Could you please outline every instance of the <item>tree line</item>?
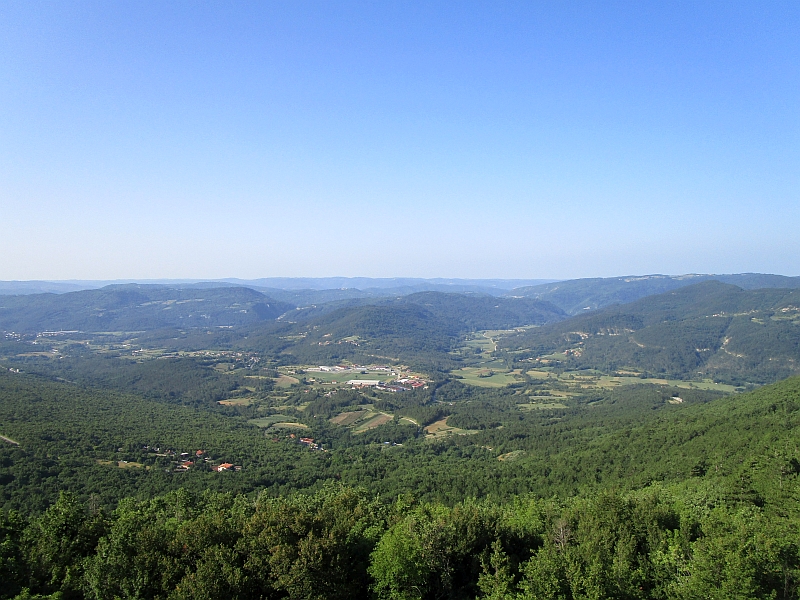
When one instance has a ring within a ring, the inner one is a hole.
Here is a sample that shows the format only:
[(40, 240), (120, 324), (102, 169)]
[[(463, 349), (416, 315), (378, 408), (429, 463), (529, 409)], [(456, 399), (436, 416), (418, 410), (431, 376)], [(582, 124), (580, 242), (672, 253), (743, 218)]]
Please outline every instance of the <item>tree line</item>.
[(520, 497), (506, 504), (470, 499), (451, 506), (416, 501), (406, 494), (384, 503), (365, 490), (330, 484), (313, 494), (299, 494), (277, 498), (213, 492), (194, 494), (182, 489), (146, 500), (124, 499), (111, 514), (65, 493), (41, 515), (29, 519), (15, 512), (0, 513), (0, 598), (123, 599), (338, 599), (362, 598), (415, 600), (454, 599), (547, 599), (610, 598), (618, 599), (797, 598), (800, 579), (800, 550), (797, 521), (746, 502), (727, 502), (708, 489), (654, 487), (626, 493), (610, 490), (562, 501)]

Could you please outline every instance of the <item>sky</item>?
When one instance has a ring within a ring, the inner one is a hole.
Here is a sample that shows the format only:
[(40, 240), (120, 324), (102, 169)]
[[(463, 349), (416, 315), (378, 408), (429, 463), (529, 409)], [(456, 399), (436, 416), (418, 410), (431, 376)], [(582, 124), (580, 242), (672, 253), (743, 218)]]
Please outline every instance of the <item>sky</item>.
[(359, 276), (376, 277), (563, 278), (650, 274), (766, 272), (800, 276), (800, 2), (301, 2), (87, 2), (6, 1), (0, 4), (0, 280)]

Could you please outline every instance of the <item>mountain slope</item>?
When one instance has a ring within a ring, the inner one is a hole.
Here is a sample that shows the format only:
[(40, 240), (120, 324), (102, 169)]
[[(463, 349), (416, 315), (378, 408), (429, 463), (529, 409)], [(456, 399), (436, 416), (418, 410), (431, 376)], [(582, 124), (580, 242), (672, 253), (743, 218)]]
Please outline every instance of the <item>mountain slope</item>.
[(746, 290), (714, 281), (708, 281), (620, 306), (614, 306), (505, 338), (501, 342), (502, 349), (514, 351), (517, 361), (541, 360), (544, 355), (564, 353), (557, 362), (568, 368), (593, 368), (609, 371), (627, 369), (683, 378), (706, 376), (734, 383), (775, 381), (800, 372), (800, 291), (781, 289)]
[(571, 315), (579, 314), (588, 310), (594, 310), (614, 304), (625, 304), (645, 297), (670, 291), (705, 281), (713, 280), (738, 286), (744, 289), (773, 288), (800, 288), (800, 277), (787, 277), (778, 275), (746, 273), (742, 274), (719, 275), (693, 274), (677, 276), (655, 275), (606, 278), (579, 279), (519, 288), (511, 291), (507, 295), (535, 298), (549, 301)]
[[(539, 325), (563, 320), (567, 315), (549, 303), (528, 298), (501, 298), (480, 294), (459, 294), (435, 292), (424, 292), (398, 298), (374, 300), (354, 299), (303, 310), (291, 311), (282, 318), (297, 320), (276, 332), (266, 330), (259, 339), (255, 333), (250, 340), (260, 339), (261, 348), (288, 354), (297, 362), (335, 361), (344, 359), (364, 360), (368, 357), (396, 358), (416, 363), (431, 361), (438, 364), (455, 360), (447, 354), (464, 333), (484, 329), (504, 329), (528, 325)], [(278, 343), (275, 338), (292, 341)]]
[(130, 284), (109, 286), (96, 290), (87, 290), (62, 294), (42, 294), (0, 297), (0, 330), (31, 333), (53, 330), (80, 330), (89, 332), (108, 331), (140, 331), (171, 327), (207, 327), (234, 326), (274, 319), (293, 306), (279, 303), (256, 291), (240, 287), (214, 288), (174, 288), (159, 286)]

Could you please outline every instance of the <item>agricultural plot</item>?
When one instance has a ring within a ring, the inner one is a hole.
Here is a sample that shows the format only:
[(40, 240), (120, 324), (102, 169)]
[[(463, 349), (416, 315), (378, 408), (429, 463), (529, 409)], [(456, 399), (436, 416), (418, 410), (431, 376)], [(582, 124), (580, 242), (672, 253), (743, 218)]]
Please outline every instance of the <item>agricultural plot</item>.
[(337, 425), (351, 428), (354, 433), (360, 433), (380, 426), (390, 422), (395, 418), (391, 413), (382, 412), (374, 410), (371, 405), (362, 405), (356, 410), (343, 412), (330, 419), (330, 422)]
[(361, 420), (368, 414), (372, 414), (372, 412), (367, 410), (355, 410), (357, 411), (344, 412), (330, 419), (331, 422), (337, 425), (348, 427)]
[(285, 375), (280, 375), (275, 381), (276, 387), (283, 388), (287, 388), (300, 383), (299, 379), (291, 376)]
[(477, 332), (468, 338), (458, 352), (465, 360), (470, 365), (453, 372), (463, 383), (475, 386), (491, 388), (499, 388), (523, 379), (519, 371), (509, 372), (506, 362), (496, 359), (492, 354), (497, 348), (497, 339), (505, 334), (512, 333), (512, 331), (497, 331), (493, 330)]
[(263, 417), (256, 418), (248, 420), (248, 423), (252, 425), (256, 425), (257, 427), (266, 428), (279, 424), (285, 424), (293, 419), (291, 416), (280, 414), (276, 414)]
[[(620, 386), (646, 384), (676, 387), (684, 389), (697, 389), (719, 391), (729, 393), (737, 391), (736, 387), (731, 385), (716, 383), (708, 379), (698, 380), (684, 380), (657, 378), (645, 378), (634, 372), (617, 371), (615, 375), (607, 375), (594, 371), (568, 371), (558, 372), (548, 367), (541, 367), (525, 371), (525, 376), (535, 382), (550, 384), (536, 389), (547, 391), (548, 396), (559, 396), (568, 397), (578, 395), (593, 390), (609, 390)], [(537, 393), (531, 391), (527, 393)]]
[(659, 385), (666, 385), (686, 389), (697, 389), (718, 391), (730, 393), (737, 391), (736, 386), (714, 382), (707, 379), (694, 381), (648, 378), (617, 377), (612, 379), (617, 380), (620, 385), (627, 385), (641, 383), (649, 383)]
[(307, 425), (302, 423), (296, 422), (277, 422), (270, 426), (268, 430), (272, 431), (277, 429), (294, 430), (302, 429), (303, 430), (308, 430), (311, 428)]
[(447, 416), (425, 427), (426, 438), (431, 439), (451, 435), (466, 435), (473, 434), (478, 432), (474, 430), (461, 429), (447, 425)]
[(550, 366), (564, 359), (564, 354), (544, 355), (537, 357), (530, 369), (509, 371), (507, 363), (496, 358), (493, 353), (497, 339), (510, 332), (498, 331), (477, 332), (463, 344), (459, 352), (469, 366), (452, 372), (461, 382), (468, 385), (489, 388), (501, 388), (511, 384), (529, 381), (536, 384), (535, 389), (528, 389), (524, 393), (530, 395), (529, 402), (519, 405), (524, 410), (538, 410), (544, 408), (562, 408), (567, 399), (594, 391), (607, 390), (626, 385), (649, 384), (691, 389), (711, 390), (730, 393), (737, 391), (735, 386), (717, 383), (707, 379), (699, 380), (680, 380), (652, 377), (646, 378), (636, 371), (619, 371), (609, 374), (593, 370), (566, 371)]
[(479, 367), (465, 367), (453, 373), (459, 377), (462, 383), (481, 387), (496, 388), (504, 387), (509, 384), (522, 380), (519, 371), (509, 373), (504, 369), (498, 372), (491, 368), (484, 366)]
[(496, 345), (494, 341), (488, 337), (486, 337), (482, 334), (476, 334), (476, 336), (466, 340), (464, 347), (468, 350), (470, 354), (473, 354), (477, 357), (485, 358), (490, 358), (489, 354), (495, 350)]
[(353, 432), (358, 433), (363, 432), (383, 425), (393, 420), (393, 415), (385, 413), (375, 413), (372, 417), (355, 428)]

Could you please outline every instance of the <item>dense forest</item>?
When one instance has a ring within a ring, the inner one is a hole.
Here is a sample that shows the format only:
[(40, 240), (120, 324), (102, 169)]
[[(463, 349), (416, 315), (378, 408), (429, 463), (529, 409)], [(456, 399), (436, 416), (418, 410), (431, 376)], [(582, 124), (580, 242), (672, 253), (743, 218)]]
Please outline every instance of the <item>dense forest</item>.
[[(794, 379), (744, 396), (698, 404), (601, 438), (594, 447), (595, 464), (573, 475), (588, 484), (583, 493), (559, 498), (524, 493), (504, 501), (465, 499), (451, 503), (421, 500), (410, 490), (382, 500), (367, 488), (327, 484), (316, 492), (289, 494), (192, 492), (182, 488), (164, 495), (142, 494), (122, 501), (110, 512), (91, 495), (84, 501), (65, 491), (41, 513), (4, 512), (0, 526), (4, 597), (56, 594), (64, 598), (211, 598), (227, 595), (234, 598), (589, 598), (796, 598), (800, 572), (797, 475), (800, 468), (796, 431), (800, 406), (800, 380)], [(614, 484), (598, 487), (593, 480), (602, 464), (619, 475)], [(625, 475), (632, 468), (641, 475), (632, 479)]]
[[(63, 312), (47, 312), (54, 295), (0, 298), (29, 330), (5, 330), (0, 351), (0, 598), (374, 598), (379, 599), (798, 598), (800, 579), (800, 437), (800, 377), (791, 378), (798, 356), (797, 291), (773, 288), (753, 290), (707, 281), (570, 318), (545, 300), (434, 292), (332, 301), (332, 305), (298, 310), (244, 288), (127, 286), (61, 295)], [(159, 313), (206, 302), (218, 306), (211, 326), (175, 325)], [(51, 323), (89, 322), (109, 313), (106, 324), (142, 329), (48, 331)]]
[(244, 287), (212, 288), (173, 288), (164, 286), (128, 284), (108, 286), (98, 290), (86, 290), (60, 294), (38, 294), (11, 296), (0, 295), (0, 329), (22, 333), (63, 330), (106, 331), (137, 331), (171, 327), (212, 327), (242, 325), (265, 320), (273, 320), (294, 306), (281, 302), (277, 302), (258, 292)]

